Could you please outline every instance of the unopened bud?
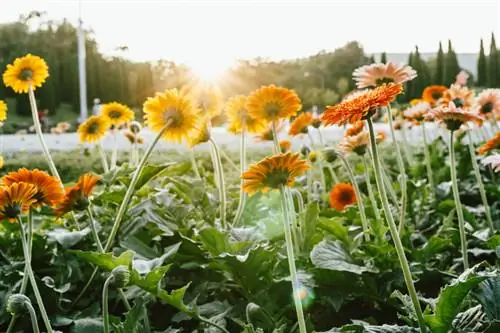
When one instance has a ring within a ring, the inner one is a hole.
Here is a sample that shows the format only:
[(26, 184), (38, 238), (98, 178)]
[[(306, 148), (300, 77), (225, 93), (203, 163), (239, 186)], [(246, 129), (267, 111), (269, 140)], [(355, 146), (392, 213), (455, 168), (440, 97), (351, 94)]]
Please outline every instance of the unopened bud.
[(324, 159), (325, 160), (329, 163), (332, 163), (337, 160), (338, 156), (337, 152), (332, 148), (326, 148), (322, 151), (322, 155)]
[(131, 121), (129, 125), (129, 129), (132, 133), (136, 134), (140, 132), (142, 129), (142, 127), (140, 123), (136, 121)]
[(14, 315), (15, 314), (19, 314), (24, 313), (28, 311), (27, 305), (31, 303), (30, 299), (26, 296), (22, 294), (12, 294), (8, 299), (6, 308), (8, 312)]
[(122, 288), (129, 284), (130, 278), (130, 273), (129, 268), (123, 265), (120, 265), (113, 269), (111, 273), (113, 277), (113, 284), (118, 288)]
[(311, 149), (306, 145), (302, 145), (300, 151), (300, 153), (304, 156), (308, 156), (311, 151)]

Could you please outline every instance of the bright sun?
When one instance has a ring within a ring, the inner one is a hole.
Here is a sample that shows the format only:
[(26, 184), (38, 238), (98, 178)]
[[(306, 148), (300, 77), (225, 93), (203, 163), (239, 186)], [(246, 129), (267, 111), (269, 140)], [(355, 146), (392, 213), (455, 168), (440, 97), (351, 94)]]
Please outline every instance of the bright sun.
[(231, 64), (230, 62), (222, 61), (222, 59), (201, 59), (195, 63), (190, 64), (191, 69), (195, 75), (201, 80), (207, 82), (216, 82), (220, 80), (224, 74), (226, 70), (230, 68)]

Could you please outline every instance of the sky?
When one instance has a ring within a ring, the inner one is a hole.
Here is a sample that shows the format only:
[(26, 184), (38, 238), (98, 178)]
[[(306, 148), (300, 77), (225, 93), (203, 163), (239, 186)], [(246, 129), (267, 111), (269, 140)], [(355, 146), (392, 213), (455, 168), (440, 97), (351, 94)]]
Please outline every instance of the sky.
[(20, 14), (35, 10), (47, 11), (47, 19), (61, 20), (65, 17), (76, 24), (78, 18), (80, 3), (84, 26), (92, 29), (103, 52), (110, 55), (116, 54), (115, 47), (126, 44), (130, 49), (123, 55), (134, 60), (151, 60), (164, 58), (188, 65), (201, 75), (214, 75), (234, 64), (236, 60), (260, 57), (276, 60), (303, 57), (325, 50), (332, 50), (352, 40), (359, 41), (367, 53), (377, 52), (406, 53), (418, 45), (421, 52), (436, 52), (439, 41), (446, 43), (448, 38), (452, 40), (455, 50), (460, 53), (474, 53), (478, 51), (480, 38), (485, 38), (488, 47), (491, 33), (496, 32), (500, 46), (500, 0), (290, 0), (65, 0), (2, 0), (9, 3), (0, 12), (0, 23), (16, 20)]

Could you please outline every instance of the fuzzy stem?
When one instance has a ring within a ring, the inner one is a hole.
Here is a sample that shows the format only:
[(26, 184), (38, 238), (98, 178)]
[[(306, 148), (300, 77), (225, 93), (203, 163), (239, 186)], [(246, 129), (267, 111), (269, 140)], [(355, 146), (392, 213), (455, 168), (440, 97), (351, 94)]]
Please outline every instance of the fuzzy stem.
[(30, 315), (30, 318), (32, 323), (33, 333), (40, 333), (39, 327), (38, 325), (36, 313), (31, 303), (26, 302), (26, 306)]
[(450, 169), (452, 185), (452, 189), (456, 208), (459, 227), (462, 256), (463, 257), (464, 269), (469, 269), (467, 250), (467, 244), (465, 228), (465, 221), (459, 193), (457, 176), (456, 171), (456, 166), (454, 146), (454, 131), (450, 131), (449, 153), (450, 155)]
[[(319, 168), (320, 174), (321, 183), (324, 190), (326, 190), (326, 181), (323, 168), (323, 164), (324, 164), (323, 160), (320, 160), (318, 164), (317, 164)], [(312, 136), (310, 132), (308, 131), (307, 133), (311, 143), (311, 145), (316, 152), (317, 150), (317, 148), (314, 141)]]
[(370, 179), (369, 168), (367, 160), (369, 158), (365, 155), (364, 154), (363, 159), (365, 176), (365, 180), (369, 197), (372, 204), (373, 209), (375, 216), (376, 220), (381, 220), (381, 216), (378, 205), (372, 186)]
[(407, 138), (407, 129), (405, 124), (404, 122), (401, 126), (401, 134), (403, 142), (403, 151), (409, 164), (411, 165), (413, 164), (413, 160), (412, 155), (409, 150), (409, 144)]
[(34, 274), (31, 267), (31, 257), (29, 253), (29, 247), (26, 240), (26, 235), (24, 226), (22, 220), (19, 215), (18, 220), (21, 231), (21, 237), (24, 256), (25, 262), (25, 266), (27, 269), (27, 273), (32, 286), (33, 291), (44, 323), (47, 331), (47, 333), (53, 333), (48, 316), (43, 303), (43, 300), (39, 291)]
[(336, 184), (340, 183), (339, 179), (336, 173), (331, 164), (326, 164), (327, 167), (330, 173), (334, 183)]
[[(38, 114), (38, 110), (35, 97), (33, 88), (29, 83), (28, 92), (29, 100), (31, 108), (33, 121), (35, 129), (36, 134), (39, 140), (46, 160), (49, 166), (52, 175), (61, 181), (60, 177), (54, 162), (51, 156), (48, 148), (44, 139)], [(63, 184), (61, 182), (61, 187), (64, 188)]]
[(471, 134), (469, 129), (468, 134), (468, 141), (469, 151), (477, 183), (479, 188), (480, 194), (483, 204), (488, 225), (492, 234), (496, 231), (495, 230), (491, 214), (490, 206), (489, 206), (485, 190), (482, 180), (478, 164), (474, 146)]
[(109, 285), (113, 279), (113, 275), (110, 274), (107, 279), (106, 279), (103, 287), (102, 296), (102, 309), (103, 327), (103, 331), (104, 333), (108, 333), (110, 332), (108, 304), (108, 297)]
[(336, 153), (342, 161), (348, 173), (351, 183), (353, 184), (356, 195), (359, 210), (361, 218), (362, 225), (364, 237), (365, 241), (369, 242), (370, 240), (368, 222), (365, 211), (364, 203), (361, 191), (360, 191), (358, 183), (356, 181), (354, 173), (346, 157), (340, 153)]
[(211, 143), (215, 159), (214, 163), (214, 168), (218, 170), (217, 174), (218, 178), (219, 202), (220, 200), (220, 214), (222, 228), (226, 226), (226, 196), (225, 185), (224, 174), (222, 166), (220, 151), (218, 147), (213, 138), (210, 138), (209, 141)]
[(430, 193), (431, 193), (431, 197), (434, 197), (435, 191), (436, 190), (434, 182), (433, 172), (431, 164), (431, 159), (429, 150), (428, 146), (427, 133), (425, 126), (425, 122), (424, 120), (421, 124), (423, 140), (424, 142), (424, 154), (427, 171), (427, 177), (431, 188)]
[(100, 240), (99, 237), (95, 224), (92, 212), (90, 206), (90, 204), (87, 208), (87, 212), (90, 220), (90, 225), (93, 236), (96, 243), (97, 249), (98, 247), (99, 252), (104, 253), (104, 249)]
[[(246, 203), (247, 195), (243, 189), (244, 180), (242, 178), (240, 181), (240, 188), (239, 203), (234, 218), (233, 225), (238, 225), (244, 212), (244, 208)], [(247, 167), (246, 154), (246, 131), (244, 126), (241, 133), (240, 142), (240, 175), (244, 173)]]
[(318, 133), (319, 135), (319, 139), (321, 147), (325, 147), (325, 142), (320, 128), (317, 128)]
[(275, 154), (279, 154), (281, 151), (277, 134), (276, 124), (276, 120), (273, 120), (272, 123), (272, 130), (273, 136), (274, 150)]
[(113, 132), (113, 148), (111, 156), (110, 168), (111, 170), (115, 169), (117, 165), (118, 149), (118, 144), (117, 137), (118, 129), (115, 129)]
[(284, 219), (284, 225), (286, 248), (290, 272), (292, 283), (293, 297), (298, 320), (300, 333), (307, 333), (304, 315), (301, 301), (298, 297), (298, 288), (299, 282), (295, 264), (295, 259), (293, 247), (292, 242), (292, 238), (290, 226), (289, 212), (289, 208), (287, 206), (287, 200), (284, 187), (280, 185), (280, 195), (281, 203)]
[(223, 149), (219, 149), (219, 152), (222, 158), (224, 158), (233, 169), (237, 172), (239, 172), (239, 168), (238, 167), (233, 161), (226, 153)]
[(108, 173), (109, 171), (109, 167), (106, 154), (103, 148), (102, 143), (103, 142), (99, 142), (96, 146), (101, 159), (101, 163), (103, 168), (104, 173)]
[(380, 162), (377, 150), (376, 138), (371, 118), (368, 118), (367, 121), (369, 129), (370, 139), (374, 162), (376, 183), (381, 199), (385, 215), (395, 247), (403, 273), (405, 282), (417, 317), (421, 333), (426, 333), (427, 329), (415, 287), (413, 283), (410, 269), (398, 231), (392, 215), (390, 209), (385, 187), (383, 184)]
[(190, 149), (190, 158), (192, 166), (192, 168), (195, 174), (198, 179), (201, 179), (201, 175), (199, 171), (199, 169), (196, 162), (196, 158), (195, 154), (194, 147)]

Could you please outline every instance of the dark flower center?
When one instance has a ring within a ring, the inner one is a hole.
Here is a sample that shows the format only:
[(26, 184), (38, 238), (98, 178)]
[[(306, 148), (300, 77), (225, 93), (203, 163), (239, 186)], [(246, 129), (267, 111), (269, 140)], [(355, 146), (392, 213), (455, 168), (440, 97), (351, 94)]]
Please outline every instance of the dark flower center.
[(433, 91), (431, 95), (432, 97), (432, 99), (437, 100), (441, 98), (443, 94), (442, 92), (437, 91)]
[(465, 100), (461, 98), (455, 98), (453, 101), (453, 102), (457, 108), (461, 108), (464, 107), (465, 103)]
[(489, 102), (485, 104), (481, 107), (481, 112), (487, 114), (485, 113), (490, 113), (493, 109), (493, 104), (490, 102)]
[(281, 109), (279, 105), (277, 103), (271, 102), (272, 103), (267, 103), (264, 108), (266, 114), (271, 117), (275, 117), (278, 116)]
[(37, 191), (37, 192), (33, 197), (33, 199), (35, 199), (37, 203), (40, 203), (44, 201), (44, 196), (45, 198), (43, 191)]
[(31, 80), (33, 75), (33, 71), (29, 68), (24, 68), (20, 71), (19, 78), (20, 80), (27, 81)]
[(353, 149), (354, 152), (360, 156), (363, 156), (366, 152), (367, 145), (361, 145)]
[(4, 209), (3, 215), (8, 218), (11, 219), (15, 218), (21, 214), (21, 208), (19, 204), (13, 203), (12, 204), (8, 204)]
[(183, 119), (179, 112), (174, 108), (169, 108), (165, 111), (164, 115), (165, 123), (170, 122), (169, 128), (170, 127), (179, 127), (183, 124)]
[(122, 116), (122, 112), (118, 110), (111, 110), (108, 115), (109, 115), (110, 118), (115, 119), (120, 118)]
[(272, 188), (278, 188), (282, 185), (286, 185), (288, 182), (289, 178), (289, 174), (288, 170), (273, 170), (266, 175), (264, 181), (266, 185)]
[(346, 204), (351, 202), (352, 200), (352, 192), (348, 191), (342, 191), (340, 194), (339, 198), (342, 203)]
[(448, 130), (452, 131), (456, 131), (457, 130), (462, 126), (463, 122), (459, 120), (455, 119), (446, 119), (444, 121), (446, 125)]
[(376, 80), (376, 85), (379, 86), (385, 84), (391, 83), (395, 81), (393, 79), (388, 77), (383, 77), (385, 78), (380, 78)]
[(87, 133), (90, 134), (94, 134), (98, 132), (99, 128), (100, 127), (98, 122), (94, 122), (92, 123), (88, 126)]

